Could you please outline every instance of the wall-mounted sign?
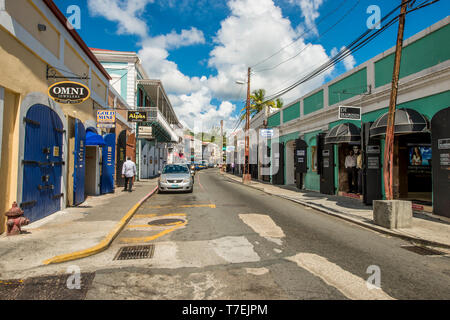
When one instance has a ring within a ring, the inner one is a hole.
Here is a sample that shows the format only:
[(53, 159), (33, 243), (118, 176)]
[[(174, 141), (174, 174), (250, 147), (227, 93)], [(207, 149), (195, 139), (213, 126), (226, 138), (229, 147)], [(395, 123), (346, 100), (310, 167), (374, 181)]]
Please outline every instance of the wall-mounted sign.
[(68, 104), (79, 104), (87, 100), (90, 96), (90, 92), (89, 88), (85, 85), (77, 82), (68, 81), (59, 82), (54, 84), (49, 87), (48, 92), (49, 97), (55, 101), (59, 103)]
[(107, 110), (98, 110), (97, 113), (97, 127), (100, 128), (115, 128), (116, 117), (116, 113), (115, 111)]
[(343, 106), (339, 106), (339, 112), (338, 117), (339, 119), (348, 120), (361, 120), (361, 108), (359, 107)]
[(260, 134), (262, 137), (266, 137), (270, 138), (273, 137), (274, 133), (274, 130), (272, 129), (260, 129)]
[(148, 118), (147, 116), (147, 112), (141, 111), (128, 111), (128, 121), (131, 122), (146, 122)]
[(138, 129), (138, 137), (141, 138), (145, 138), (149, 139), (153, 138), (152, 131), (152, 127), (144, 126), (139, 126)]
[(448, 139), (439, 139), (438, 142), (438, 148), (439, 150), (443, 150), (450, 149), (450, 138)]
[(373, 146), (369, 145), (368, 145), (366, 149), (366, 152), (369, 154), (380, 154), (380, 146), (372, 145)]

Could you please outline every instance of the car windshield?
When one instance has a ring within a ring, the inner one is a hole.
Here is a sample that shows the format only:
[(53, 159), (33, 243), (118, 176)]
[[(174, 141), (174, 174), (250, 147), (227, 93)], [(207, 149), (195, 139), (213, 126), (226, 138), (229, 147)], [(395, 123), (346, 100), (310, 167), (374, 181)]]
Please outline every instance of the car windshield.
[(189, 171), (187, 167), (183, 165), (169, 165), (163, 168), (163, 174), (172, 173), (188, 173)]

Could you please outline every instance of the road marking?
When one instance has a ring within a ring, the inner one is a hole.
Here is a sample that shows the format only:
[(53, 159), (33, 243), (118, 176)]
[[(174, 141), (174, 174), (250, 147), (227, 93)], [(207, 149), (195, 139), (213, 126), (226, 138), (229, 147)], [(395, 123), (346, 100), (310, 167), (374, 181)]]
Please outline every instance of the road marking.
[(151, 218), (157, 216), (157, 214), (138, 214), (140, 215), (135, 215), (134, 218)]
[(246, 268), (246, 271), (247, 273), (259, 276), (269, 273), (269, 269), (265, 268)]
[(129, 238), (123, 238), (122, 237), (121, 242), (128, 243), (134, 243), (149, 242), (172, 232), (179, 228), (184, 227), (187, 223), (187, 221), (184, 222), (169, 229), (163, 231), (155, 235), (147, 237)]
[(258, 254), (254, 250), (254, 246), (250, 243), (246, 237), (242, 236), (235, 237), (231, 236), (212, 240), (208, 241), (217, 255), (226, 261), (230, 263), (256, 262), (261, 260)]
[(343, 269), (337, 265), (318, 255), (309, 253), (300, 253), (292, 257), (284, 258), (295, 263), (300, 267), (310, 272), (321, 279), (329, 285), (334, 287), (349, 299), (356, 300), (395, 300), (381, 289), (368, 289), (366, 280), (355, 275)]
[(171, 214), (166, 214), (158, 216), (157, 214), (143, 214), (135, 215), (134, 218), (150, 218), (166, 216), (186, 216), (186, 214), (184, 213), (169, 213)]
[(278, 245), (282, 245), (282, 241), (281, 239), (285, 237), (283, 230), (278, 226), (275, 223), (270, 216), (266, 215), (258, 214), (239, 214), (240, 219), (262, 237), (270, 241), (277, 243)]
[(156, 209), (160, 209), (177, 208), (198, 208), (203, 207), (216, 208), (216, 205), (214, 204), (202, 204), (198, 205), (188, 205), (170, 206), (150, 206), (146, 208)]
[[(181, 224), (185, 222), (179, 221), (176, 222), (168, 223), (167, 224), (153, 225), (149, 224), (143, 225), (133, 225), (127, 226), (127, 229), (138, 228), (144, 228), (161, 227), (176, 226)], [(148, 222), (151, 223), (151, 222), (152, 221)]]

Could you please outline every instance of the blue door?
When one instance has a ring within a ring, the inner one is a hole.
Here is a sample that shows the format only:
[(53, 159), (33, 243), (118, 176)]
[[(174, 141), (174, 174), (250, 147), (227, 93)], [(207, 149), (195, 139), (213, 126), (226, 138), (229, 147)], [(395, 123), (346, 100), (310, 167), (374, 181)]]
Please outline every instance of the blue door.
[(75, 141), (74, 158), (73, 189), (73, 205), (78, 205), (84, 202), (85, 198), (85, 154), (86, 136), (86, 132), (84, 126), (80, 120), (76, 119), (75, 124)]
[(116, 138), (115, 134), (111, 133), (112, 134), (107, 134), (103, 137), (106, 144), (102, 147), (102, 168), (101, 181), (100, 192), (101, 194), (110, 193), (114, 193), (114, 183), (115, 161), (115, 148)]
[(34, 105), (28, 111), (26, 116), (23, 120), (25, 124), (25, 136), (24, 159), (22, 160), (23, 170), (23, 178), (22, 201), (21, 206), (25, 212), (25, 216), (32, 221), (36, 221), (60, 210), (63, 194), (61, 190), (61, 184), (63, 160), (62, 156), (63, 136), (64, 132), (63, 125), (58, 115), (48, 107), (43, 105)]

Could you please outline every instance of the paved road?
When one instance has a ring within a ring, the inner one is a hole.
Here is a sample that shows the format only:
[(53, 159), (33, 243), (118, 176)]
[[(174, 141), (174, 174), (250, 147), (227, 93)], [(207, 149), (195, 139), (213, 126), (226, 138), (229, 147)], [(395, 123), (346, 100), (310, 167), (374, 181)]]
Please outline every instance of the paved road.
[[(98, 255), (78, 261), (81, 270), (89, 275), (83, 297), (89, 299), (316, 299), (450, 299), (450, 258), (446, 256), (423, 256), (409, 251), (401, 247), (410, 244), (401, 240), (385, 236), (291, 202), (233, 182), (224, 177), (214, 168), (197, 173), (194, 194), (156, 194), (142, 206), (108, 251)], [(119, 249), (124, 246), (154, 244), (154, 256), (150, 259), (118, 261), (114, 259)], [(370, 283), (377, 284), (376, 277), (379, 273), (381, 289), (368, 290), (366, 280), (372, 275)]]

